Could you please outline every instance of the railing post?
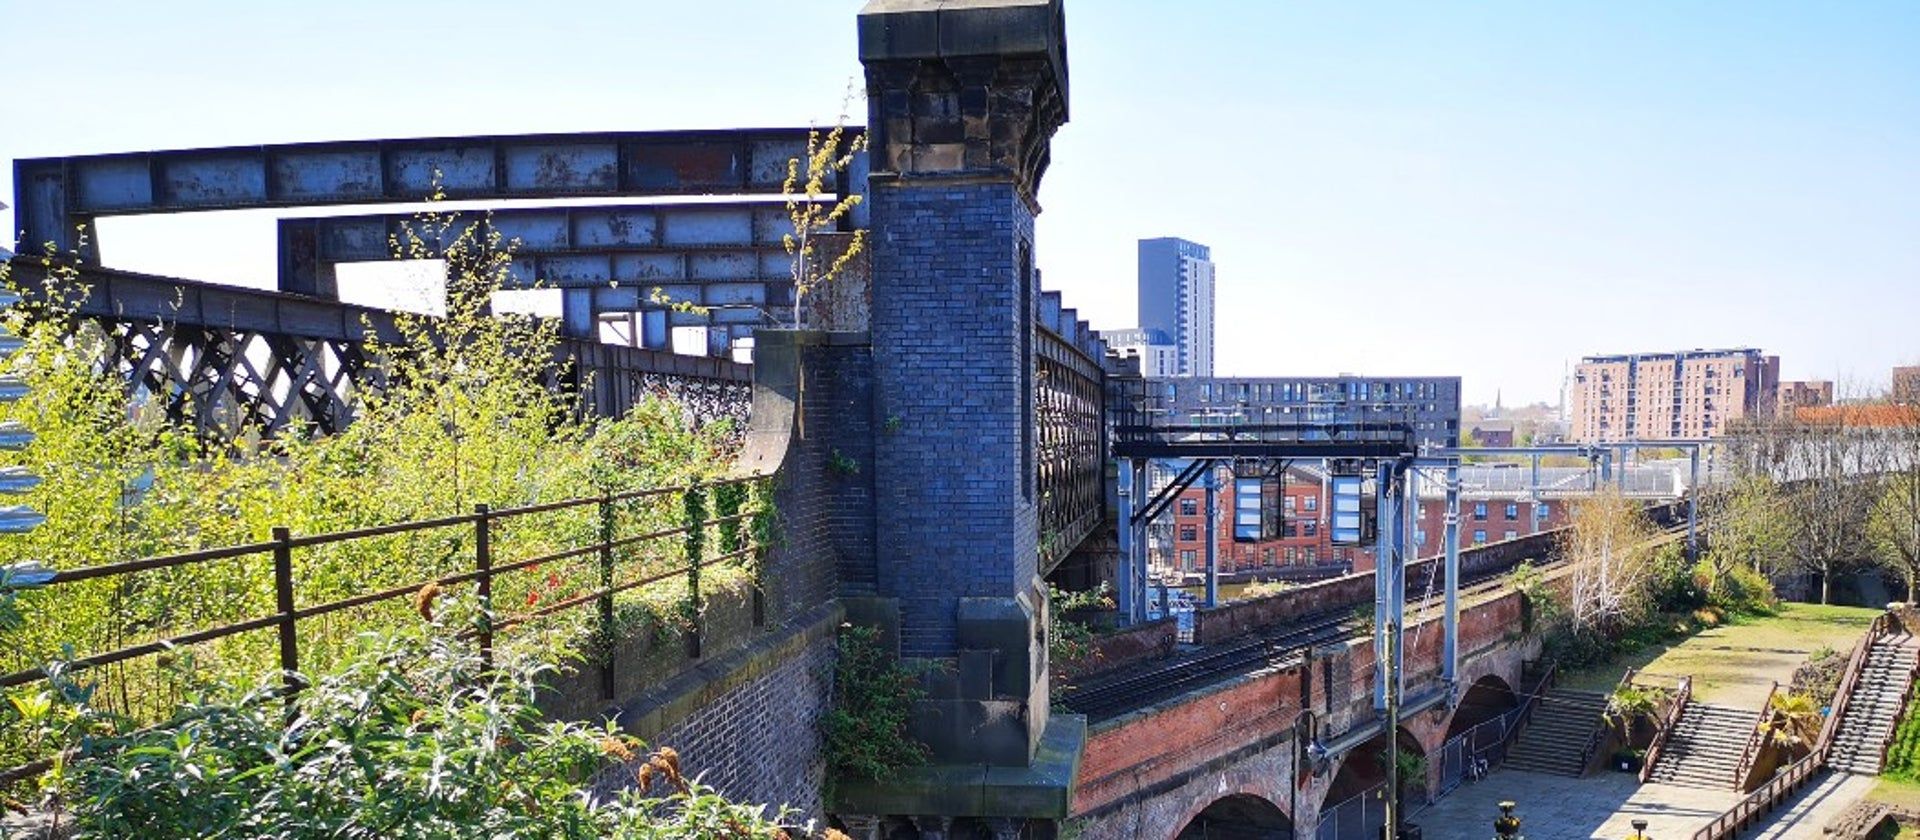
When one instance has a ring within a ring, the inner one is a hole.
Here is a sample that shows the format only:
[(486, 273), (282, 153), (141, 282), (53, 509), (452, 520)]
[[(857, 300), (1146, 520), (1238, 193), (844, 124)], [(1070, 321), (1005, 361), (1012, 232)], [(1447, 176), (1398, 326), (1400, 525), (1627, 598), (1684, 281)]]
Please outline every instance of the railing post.
[(706, 501), (704, 488), (692, 484), (683, 494), (683, 505), (686, 532), (684, 544), (688, 588), (686, 604), (687, 634), (687, 654), (689, 658), (699, 658), (701, 654), (701, 634), (700, 619), (703, 606), (701, 592), (701, 563), (703, 555), (706, 517)]
[(294, 697), (302, 686), (299, 670), (298, 645), (296, 627), (297, 616), (294, 595), (291, 536), (289, 528), (278, 526), (272, 528), (274, 574), (278, 623), (278, 644), (288, 718), (292, 719), (296, 715)]
[(600, 537), (599, 553), (601, 594), (598, 600), (601, 644), (602, 691), (604, 699), (614, 700), (616, 691), (614, 665), (616, 640), (614, 634), (614, 598), (615, 570), (612, 544), (615, 532), (614, 511), (611, 492), (604, 494), (599, 503)]
[(474, 506), (475, 526), (475, 566), (477, 575), (475, 585), (478, 610), (477, 623), (477, 635), (480, 653), (485, 670), (493, 670), (493, 619), (491, 607), (492, 585), (492, 558), (490, 524), (490, 506), (483, 503)]

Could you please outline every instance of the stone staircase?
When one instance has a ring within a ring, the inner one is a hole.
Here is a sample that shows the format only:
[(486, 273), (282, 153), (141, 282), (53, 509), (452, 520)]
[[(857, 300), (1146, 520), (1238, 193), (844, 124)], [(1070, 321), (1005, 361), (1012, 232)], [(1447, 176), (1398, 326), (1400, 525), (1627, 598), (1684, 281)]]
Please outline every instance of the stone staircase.
[(1544, 694), (1505, 762), (1507, 768), (1578, 778), (1583, 774), (1585, 751), (1595, 732), (1603, 723), (1603, 717), (1607, 704), (1606, 697), (1600, 693), (1554, 689)]
[(1738, 786), (1735, 776), (1756, 725), (1757, 712), (1697, 702), (1691, 702), (1685, 707), (1656, 758), (1656, 762), (1647, 778), (1651, 782), (1702, 788), (1730, 790)]
[(1882, 770), (1883, 749), (1899, 719), (1912, 678), (1916, 653), (1914, 636), (1898, 635), (1875, 640), (1852, 690), (1834, 737), (1826, 763), (1829, 768), (1850, 773), (1873, 775)]

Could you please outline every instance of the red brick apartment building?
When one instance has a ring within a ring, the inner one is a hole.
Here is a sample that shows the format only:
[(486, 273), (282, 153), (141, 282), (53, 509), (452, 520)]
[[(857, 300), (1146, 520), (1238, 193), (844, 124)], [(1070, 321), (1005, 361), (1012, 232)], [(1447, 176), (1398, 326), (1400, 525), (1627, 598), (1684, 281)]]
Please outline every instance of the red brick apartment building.
[(1570, 395), (1570, 438), (1580, 443), (1715, 437), (1734, 419), (1770, 413), (1777, 404), (1779, 359), (1751, 348), (1723, 350), (1702, 350), (1587, 357), (1576, 367)]

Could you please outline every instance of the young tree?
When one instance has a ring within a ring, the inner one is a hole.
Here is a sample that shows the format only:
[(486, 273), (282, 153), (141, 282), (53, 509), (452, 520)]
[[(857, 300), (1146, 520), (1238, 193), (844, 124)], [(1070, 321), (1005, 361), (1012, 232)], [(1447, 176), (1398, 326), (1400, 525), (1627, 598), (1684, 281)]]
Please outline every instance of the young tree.
[(1786, 500), (1779, 485), (1769, 475), (1748, 472), (1723, 489), (1705, 494), (1702, 500), (1706, 519), (1713, 524), (1713, 537), (1704, 558), (1714, 572), (1710, 587), (1717, 588), (1721, 579), (1737, 565), (1745, 565), (1762, 574), (1769, 574), (1781, 566), (1792, 545), (1792, 531), (1786, 516)]
[(1642, 615), (1650, 608), (1655, 571), (1650, 541), (1655, 531), (1638, 505), (1615, 492), (1608, 492), (1576, 503), (1572, 511), (1569, 530), (1563, 541), (1564, 555), (1572, 566), (1569, 616), (1576, 632), (1596, 632)]
[(1842, 411), (1816, 420), (1800, 420), (1790, 425), (1780, 445), (1786, 479), (1792, 483), (1787, 513), (1795, 530), (1794, 555), (1798, 568), (1821, 577), (1820, 603), (1831, 603), (1832, 576), (1869, 558), (1864, 538), (1877, 491), (1876, 479), (1884, 450), (1869, 428), (1856, 424), (1850, 413)]
[(1886, 459), (1887, 472), (1869, 518), (1869, 532), (1876, 562), (1901, 574), (1907, 585), (1906, 601), (1916, 601), (1916, 582), (1920, 580), (1920, 408), (1905, 411), (1904, 422), (1884, 430), (1883, 439), (1887, 446)]

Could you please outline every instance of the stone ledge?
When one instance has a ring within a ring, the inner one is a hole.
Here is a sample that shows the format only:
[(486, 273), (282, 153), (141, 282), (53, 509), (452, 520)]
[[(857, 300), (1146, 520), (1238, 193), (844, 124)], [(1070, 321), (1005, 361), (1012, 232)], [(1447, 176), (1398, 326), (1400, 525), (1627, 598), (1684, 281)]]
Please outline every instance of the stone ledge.
[(836, 780), (828, 811), (847, 814), (1064, 819), (1068, 816), (1088, 732), (1083, 715), (1056, 715), (1051, 718), (1029, 767), (992, 767), (985, 765), (949, 765), (902, 768), (889, 779), (873, 781)]
[(612, 716), (621, 730), (647, 741), (686, 719), (724, 693), (761, 676), (821, 639), (832, 640), (844, 617), (844, 610), (837, 601), (817, 608), (761, 638), (723, 656), (699, 664), (659, 684), (613, 710)]

